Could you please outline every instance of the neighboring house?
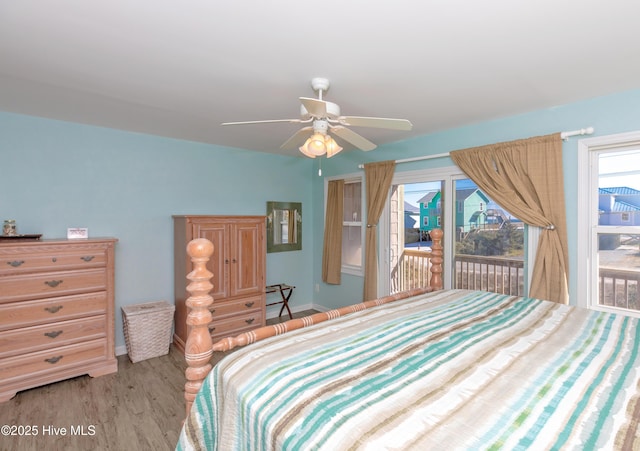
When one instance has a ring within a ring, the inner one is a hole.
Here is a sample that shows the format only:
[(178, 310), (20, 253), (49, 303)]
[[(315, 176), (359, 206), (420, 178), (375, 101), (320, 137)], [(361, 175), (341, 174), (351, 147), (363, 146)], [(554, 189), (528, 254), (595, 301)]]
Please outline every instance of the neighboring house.
[(416, 224), (417, 224), (420, 218), (420, 209), (417, 207), (405, 201), (404, 204), (404, 221), (405, 229), (410, 229), (417, 228)]
[(503, 210), (494, 208), (489, 208), (485, 210), (479, 210), (472, 214), (468, 222), (471, 228), (486, 229), (501, 229), (505, 223), (511, 222), (508, 216), (504, 212)]
[(458, 232), (467, 232), (478, 227), (478, 222), (486, 216), (479, 214), (486, 211), (489, 198), (477, 188), (469, 188), (471, 189), (456, 190), (456, 228)]
[(612, 187), (608, 188), (599, 188), (599, 208), (600, 212), (599, 223), (601, 225), (636, 226), (640, 225), (640, 191), (629, 187)]
[(441, 216), (442, 212), (441, 203), (441, 191), (430, 191), (418, 201), (420, 208), (420, 229), (426, 231), (436, 228), (441, 227)]

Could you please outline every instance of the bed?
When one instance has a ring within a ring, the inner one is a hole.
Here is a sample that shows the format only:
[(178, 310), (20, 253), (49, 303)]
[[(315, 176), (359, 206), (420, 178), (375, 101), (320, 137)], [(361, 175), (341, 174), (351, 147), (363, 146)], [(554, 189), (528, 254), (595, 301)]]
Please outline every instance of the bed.
[[(218, 343), (213, 347), (195, 338), (194, 352), (187, 360), (201, 359), (187, 370), (186, 399), (192, 402), (176, 449), (257, 450), (508, 449), (640, 449), (640, 332), (637, 319), (573, 307), (536, 299), (469, 290), (434, 290), (428, 287), (348, 308), (349, 312), (327, 312), (328, 321), (295, 320)], [(208, 371), (205, 354), (234, 347), (239, 347), (222, 359), (202, 381), (193, 377)], [(198, 280), (196, 260), (192, 296), (199, 304), (207, 304), (206, 273)]]

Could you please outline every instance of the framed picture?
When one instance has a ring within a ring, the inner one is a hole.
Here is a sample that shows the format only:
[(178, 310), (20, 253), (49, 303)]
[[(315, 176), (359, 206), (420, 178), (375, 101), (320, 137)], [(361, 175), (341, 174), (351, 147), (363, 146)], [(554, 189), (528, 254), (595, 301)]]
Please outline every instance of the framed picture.
[(67, 238), (70, 239), (87, 239), (88, 237), (88, 228), (68, 228), (67, 231)]

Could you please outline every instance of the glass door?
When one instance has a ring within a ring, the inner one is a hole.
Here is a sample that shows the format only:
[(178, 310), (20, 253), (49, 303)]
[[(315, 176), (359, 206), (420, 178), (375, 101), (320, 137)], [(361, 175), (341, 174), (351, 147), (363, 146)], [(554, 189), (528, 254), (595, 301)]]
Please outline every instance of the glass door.
[(391, 187), (388, 220), (388, 275), (389, 293), (394, 293), (417, 287), (428, 286), (431, 276), (431, 265), (429, 260), (431, 248), (431, 241), (430, 230), (443, 227), (443, 218), (442, 197), (444, 180), (396, 184)]
[(459, 179), (454, 181), (454, 257), (452, 286), (456, 288), (488, 291), (514, 295), (523, 295), (525, 291), (526, 264), (525, 259), (525, 226), (522, 221), (514, 217), (490, 198), (469, 179)]

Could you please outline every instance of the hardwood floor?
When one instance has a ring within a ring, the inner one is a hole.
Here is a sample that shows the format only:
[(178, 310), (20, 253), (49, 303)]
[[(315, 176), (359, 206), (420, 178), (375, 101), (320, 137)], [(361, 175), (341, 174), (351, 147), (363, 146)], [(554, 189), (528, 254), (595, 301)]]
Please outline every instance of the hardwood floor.
[[(146, 360), (133, 364), (126, 355), (118, 357), (118, 373), (94, 378), (83, 376), (20, 392), (12, 399), (0, 405), (0, 426), (7, 425), (13, 428), (16, 435), (5, 435), (5, 428), (0, 439), (0, 449), (4, 451), (55, 450), (171, 450), (175, 448), (185, 414), (183, 393), (185, 362), (182, 354), (172, 345), (168, 355)], [(304, 311), (293, 315), (299, 318), (315, 311)], [(269, 325), (278, 322), (278, 318), (266, 321)], [(289, 319), (286, 314), (280, 320)]]

